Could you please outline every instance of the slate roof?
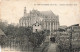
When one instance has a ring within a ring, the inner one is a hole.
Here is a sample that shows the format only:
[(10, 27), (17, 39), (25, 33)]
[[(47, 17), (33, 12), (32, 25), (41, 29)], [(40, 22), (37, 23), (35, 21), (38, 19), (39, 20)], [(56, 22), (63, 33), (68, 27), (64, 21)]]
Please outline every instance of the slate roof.
[(31, 13), (27, 13), (26, 17), (22, 16), (24, 17), (20, 18), (20, 20), (27, 20), (30, 16), (31, 18), (31, 14), (32, 12), (35, 16), (35, 13), (39, 15), (37, 16), (41, 16), (42, 15), (47, 17), (51, 16), (51, 17), (55, 16), (53, 17), (57, 16), (50, 10), (51, 11), (43, 11), (33, 10), (31, 11), (29, 12)]
[(46, 16), (54, 16), (52, 15), (56, 16), (55, 15), (52, 11), (41, 11), (40, 13)]

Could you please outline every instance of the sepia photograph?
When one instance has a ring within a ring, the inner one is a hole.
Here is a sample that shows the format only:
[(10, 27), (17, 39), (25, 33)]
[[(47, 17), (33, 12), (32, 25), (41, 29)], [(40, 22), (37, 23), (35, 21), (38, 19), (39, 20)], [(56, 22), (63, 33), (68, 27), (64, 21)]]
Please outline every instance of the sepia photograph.
[(80, 0), (0, 0), (0, 52), (80, 52)]

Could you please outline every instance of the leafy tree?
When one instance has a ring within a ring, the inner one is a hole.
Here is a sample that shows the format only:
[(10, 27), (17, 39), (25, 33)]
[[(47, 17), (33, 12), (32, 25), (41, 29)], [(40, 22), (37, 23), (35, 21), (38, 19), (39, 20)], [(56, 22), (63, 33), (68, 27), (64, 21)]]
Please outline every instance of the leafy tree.
[[(39, 32), (33, 33), (32, 31), (32, 27), (26, 27), (28, 28), (24, 27), (17, 27), (12, 25), (8, 25), (5, 29), (5, 31), (4, 31), (6, 35), (6, 37), (5, 41), (6, 39), (5, 43), (6, 45), (11, 46), (11, 43), (14, 42), (16, 46), (18, 43), (22, 50), (24, 47), (29, 47), (26, 45), (30, 45), (30, 44), (33, 46), (33, 50), (37, 47), (41, 45), (47, 35), (48, 32), (50, 32), (46, 30)], [(31, 43), (29, 44), (27, 43)]]
[[(42, 31), (40, 32), (32, 33), (29, 37), (29, 42), (31, 42), (31, 44), (33, 47), (33, 52), (37, 46), (38, 47), (42, 44), (45, 39), (45, 38), (47, 35), (46, 31)], [(46, 33), (46, 34), (45, 35), (45, 33)]]

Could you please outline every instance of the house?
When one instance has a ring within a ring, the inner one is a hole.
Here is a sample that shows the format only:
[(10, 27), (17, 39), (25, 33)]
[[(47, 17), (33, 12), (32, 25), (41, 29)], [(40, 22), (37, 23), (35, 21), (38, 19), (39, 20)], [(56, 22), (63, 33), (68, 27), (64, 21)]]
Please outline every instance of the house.
[(36, 22), (37, 23), (33, 24), (33, 32), (38, 32), (42, 30), (41, 25), (40, 23)]

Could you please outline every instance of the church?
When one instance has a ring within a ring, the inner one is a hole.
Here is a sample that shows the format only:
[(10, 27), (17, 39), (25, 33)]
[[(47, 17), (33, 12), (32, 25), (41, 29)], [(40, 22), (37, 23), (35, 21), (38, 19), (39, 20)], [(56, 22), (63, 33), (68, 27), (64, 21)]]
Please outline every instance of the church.
[(32, 10), (28, 13), (27, 14), (26, 10), (27, 12), (26, 7), (24, 7), (24, 14), (22, 18), (20, 18), (19, 23), (19, 25), (23, 27), (27, 27), (31, 26), (37, 22), (40, 24), (41, 24), (41, 28), (44, 30), (47, 30), (54, 31), (58, 30), (59, 24), (59, 16), (54, 14), (52, 11), (39, 11), (34, 9)]

